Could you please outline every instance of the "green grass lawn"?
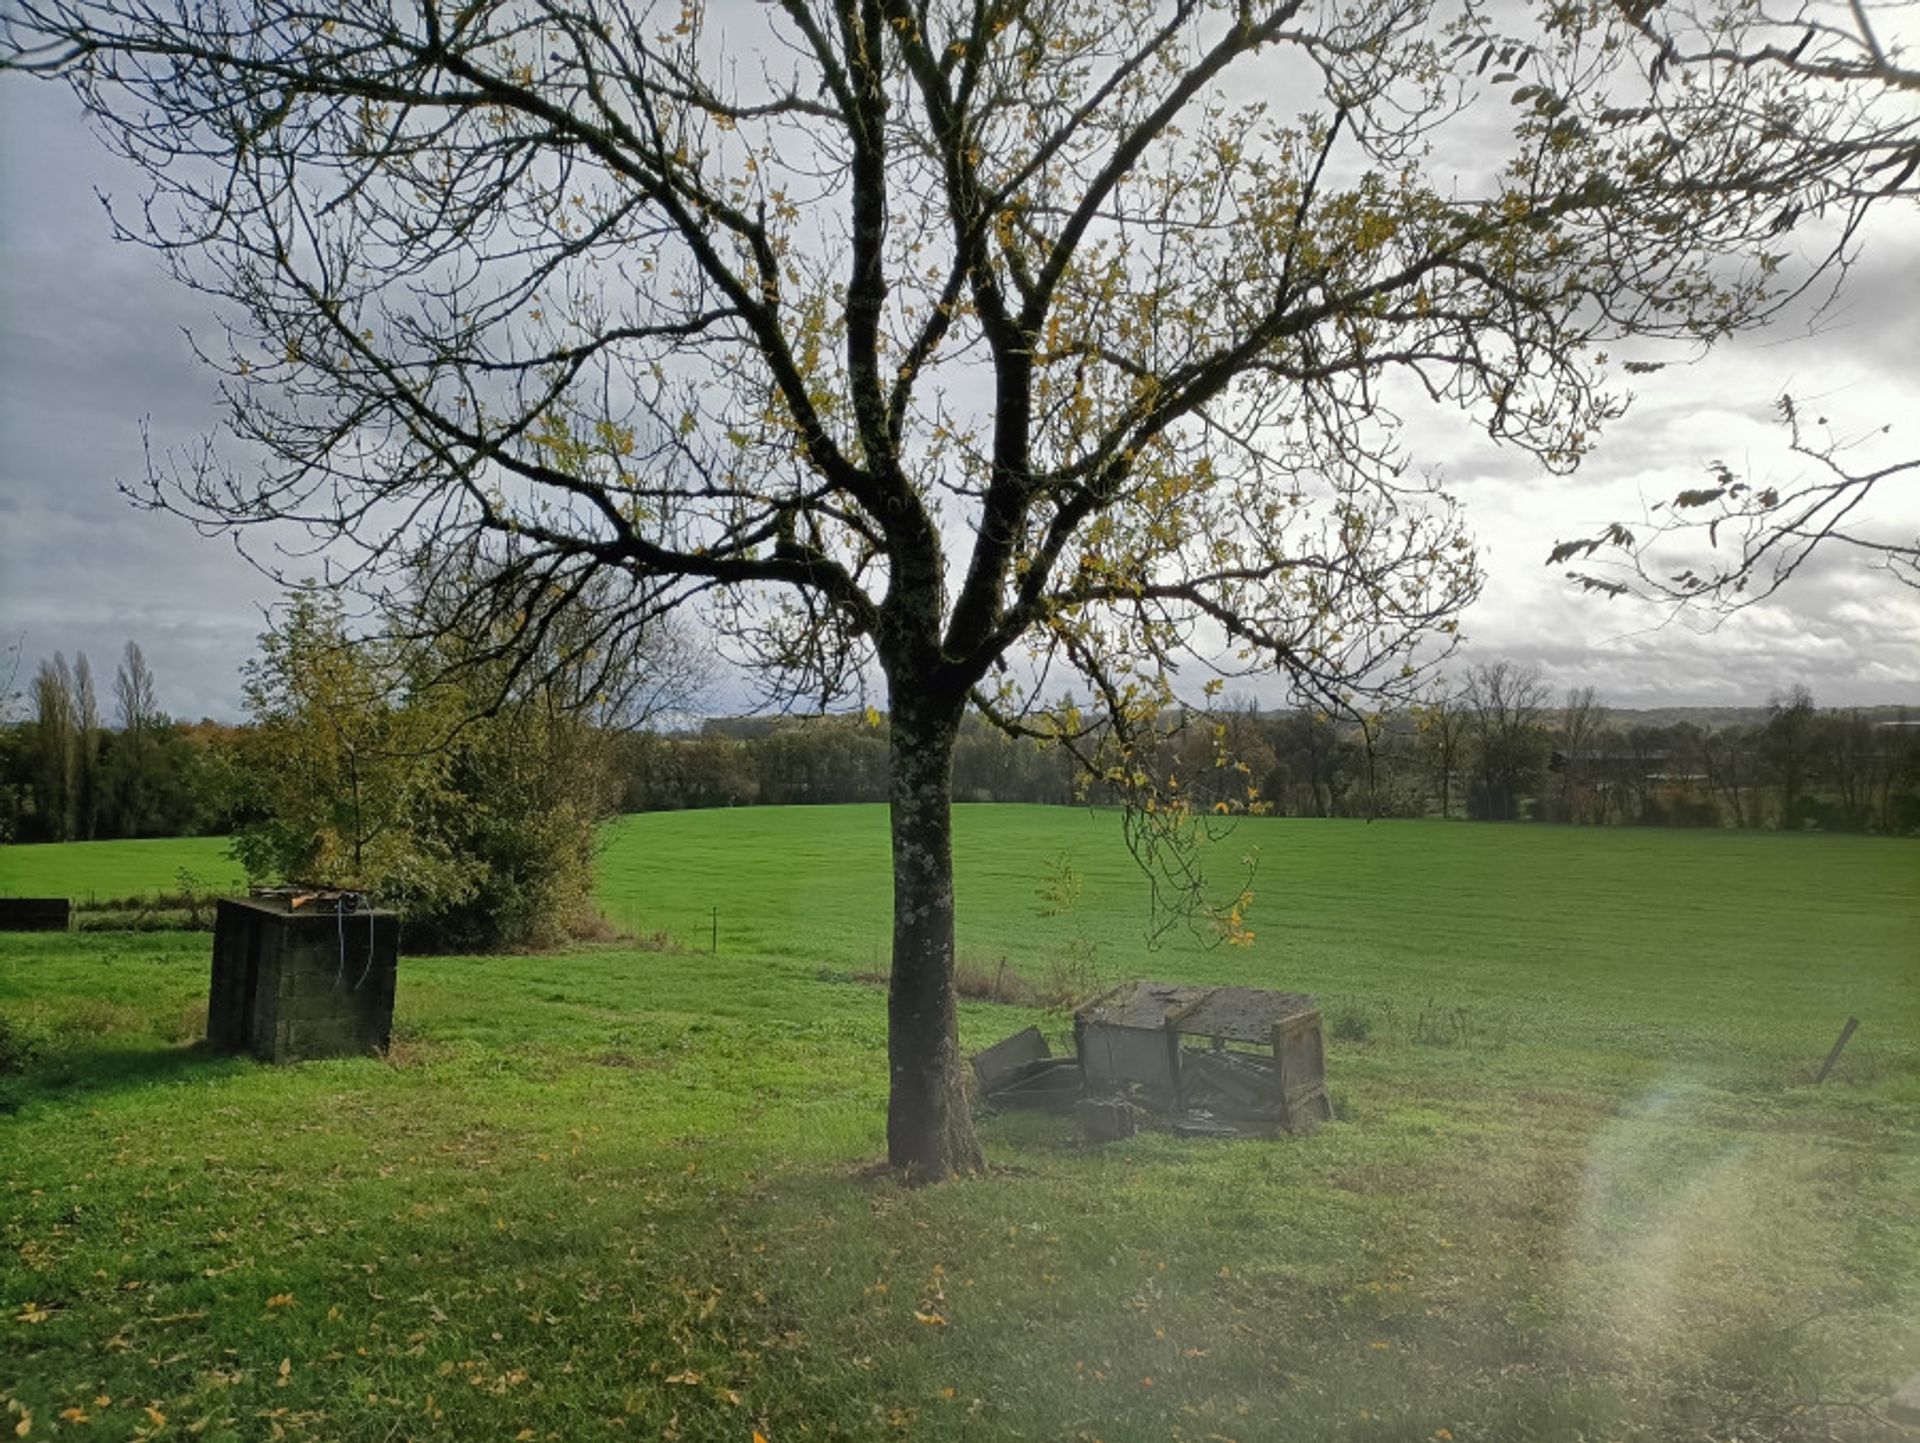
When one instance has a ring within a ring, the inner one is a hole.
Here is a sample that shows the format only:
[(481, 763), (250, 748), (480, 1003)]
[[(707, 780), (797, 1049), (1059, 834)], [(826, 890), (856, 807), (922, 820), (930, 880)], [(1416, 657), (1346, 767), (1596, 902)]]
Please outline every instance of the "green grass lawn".
[(216, 891), (236, 889), (244, 885), (244, 869), (227, 855), (228, 840), (222, 836), (0, 846), (0, 896), (54, 896), (71, 898), (77, 905), (179, 892), (181, 871), (189, 873), (197, 889)]
[[(404, 958), (391, 1056), (280, 1069), (199, 1052), (208, 939), (190, 934), (0, 937), (0, 1010), (17, 1068), (0, 1087), (0, 1406), (22, 1437), (271, 1439), (908, 1439), (1774, 1440), (1879, 1437), (1871, 1409), (1920, 1359), (1920, 847), (1865, 839), (1273, 821), (1241, 827), (1231, 845), (1260, 850), (1252, 948), (1142, 947), (1143, 894), (1110, 816), (983, 806), (959, 816), (962, 952), (982, 963), (1263, 983), (1317, 991), (1349, 1037), (1328, 1047), (1339, 1122), (1286, 1142), (1191, 1143), (1155, 1135), (1095, 1148), (1051, 1117), (985, 1117), (991, 1176), (913, 1192), (881, 1176), (884, 996), (844, 977), (879, 964), (886, 932), (885, 818), (872, 808), (633, 817), (609, 835), (603, 888), (610, 912), (637, 931), (669, 930), (687, 950), (599, 946), (555, 957)], [(962, 1012), (970, 1046), (1052, 1016), (976, 1002)], [(1801, 1080), (1849, 1013), (1863, 1022), (1836, 1078), (1817, 1090)], [(1037, 889), (1064, 852), (1083, 883), (1077, 908), (1047, 917)]]
[[(1920, 1059), (1920, 847), (1907, 840), (1836, 836), (1284, 819), (1244, 821), (1217, 848), (1216, 874), (1237, 886), (1241, 855), (1257, 859), (1252, 945), (1228, 948), (1180, 929), (1149, 949), (1147, 889), (1110, 813), (1016, 806), (965, 806), (955, 814), (960, 956), (989, 972), (1003, 959), (1036, 979), (1090, 957), (1104, 981), (1148, 975), (1314, 991), (1330, 1014), (1354, 1013), (1378, 1032), (1448, 1029), (1490, 1039), (1722, 1066), (1748, 1061), (1776, 1077), (1785, 1059), (1821, 1055), (1849, 1014), (1876, 1020), (1857, 1042), (1909, 1065)], [(608, 835), (601, 888), (611, 915), (635, 932), (667, 931), (686, 947), (707, 950), (717, 910), (719, 951), (858, 969), (885, 969), (889, 932), (886, 819), (879, 807), (828, 807), (655, 814), (624, 818)], [(1065, 856), (1082, 884), (1077, 906), (1051, 917), (1040, 890)]]

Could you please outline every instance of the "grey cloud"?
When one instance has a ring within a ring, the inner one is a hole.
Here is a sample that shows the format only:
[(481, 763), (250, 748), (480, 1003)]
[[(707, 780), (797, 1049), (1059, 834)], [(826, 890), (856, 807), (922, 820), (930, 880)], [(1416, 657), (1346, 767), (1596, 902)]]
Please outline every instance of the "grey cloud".
[[(27, 657), (83, 650), (107, 673), (129, 636), (142, 642), (172, 712), (232, 717), (238, 710), (237, 666), (250, 652), (271, 587), (220, 542), (202, 540), (175, 519), (137, 513), (114, 493), (112, 481), (141, 474), (140, 419), (149, 417), (161, 444), (189, 441), (217, 425), (212, 379), (193, 363), (179, 329), (215, 332), (202, 302), (166, 280), (152, 255), (110, 243), (93, 187), (133, 200), (139, 182), (84, 132), (70, 100), (50, 86), (0, 85), (0, 633), (27, 633)], [(1496, 448), (1466, 420), (1405, 397), (1407, 453), (1416, 466), (1440, 465), (1484, 543), (1491, 576), (1487, 599), (1468, 616), (1469, 660), (1504, 656), (1541, 665), (1555, 687), (1592, 684), (1612, 704), (1756, 702), (1783, 685), (1803, 680), (1823, 702), (1920, 701), (1920, 599), (1832, 555), (1810, 569), (1786, 595), (1711, 632), (1574, 592), (1543, 560), (1553, 541), (1638, 512), (1642, 498), (1669, 494), (1717, 455), (1736, 462), (1764, 454), (1772, 402), (1782, 389), (1820, 394), (1853, 423), (1908, 419), (1920, 367), (1913, 278), (1920, 269), (1920, 226), (1905, 212), (1876, 227), (1845, 296), (1809, 329), (1805, 318), (1635, 382), (1639, 399), (1574, 478), (1549, 478), (1523, 453)], [(1247, 688), (1273, 702), (1280, 686)]]

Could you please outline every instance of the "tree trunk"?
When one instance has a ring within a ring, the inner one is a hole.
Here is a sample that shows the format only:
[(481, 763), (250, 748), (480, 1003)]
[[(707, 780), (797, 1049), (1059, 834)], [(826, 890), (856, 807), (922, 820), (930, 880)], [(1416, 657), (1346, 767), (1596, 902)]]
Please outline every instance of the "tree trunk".
[(951, 841), (952, 761), (963, 703), (941, 704), (903, 695), (896, 684), (890, 732), (890, 799), (894, 921), (889, 1007), (889, 1064), (888, 1151), (890, 1163), (917, 1181), (935, 1181), (983, 1167), (983, 1159), (973, 1131), (957, 1037), (953, 871)]

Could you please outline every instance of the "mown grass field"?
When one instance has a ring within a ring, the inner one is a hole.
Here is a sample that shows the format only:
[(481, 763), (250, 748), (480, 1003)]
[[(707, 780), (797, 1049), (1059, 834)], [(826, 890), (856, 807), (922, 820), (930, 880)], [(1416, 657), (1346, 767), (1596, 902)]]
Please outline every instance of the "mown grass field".
[(221, 837), (118, 840), (106, 842), (0, 846), (0, 896), (63, 896), (78, 905), (178, 893), (183, 871), (196, 888), (216, 892), (244, 885), (244, 869), (227, 855), (228, 840)]
[[(878, 965), (886, 932), (883, 814), (859, 808), (632, 817), (609, 835), (603, 892), (616, 919), (682, 950), (602, 946), (553, 957), (405, 959), (391, 1056), (277, 1069), (192, 1049), (207, 978), (204, 935), (0, 937), (0, 1006), (24, 1069), (0, 1078), (0, 1400), (19, 1436), (370, 1439), (959, 1439), (1742, 1440), (1889, 1437), (1875, 1412), (1920, 1356), (1920, 846), (1860, 839), (1301, 822), (1244, 825), (1232, 845), (1260, 851), (1252, 948), (1142, 947), (1143, 891), (1106, 815), (969, 807), (958, 822), (963, 953), (983, 965), (1266, 983), (1317, 991), (1343, 1034), (1328, 1049), (1339, 1122), (1291, 1142), (1196, 1143), (1149, 1135), (1097, 1149), (1054, 1118), (985, 1117), (990, 1177), (910, 1191), (880, 1175), (883, 995), (846, 977)], [(1054, 1016), (972, 1002), (961, 1023), (970, 1046)], [(1863, 1022), (1834, 1079), (1816, 1090), (1805, 1079), (1849, 1013)], [(1052, 916), (1038, 893), (1067, 853), (1079, 902)]]
[[(1147, 892), (1110, 813), (1007, 806), (961, 807), (956, 818), (956, 889), (961, 959), (991, 972), (1003, 958), (1037, 980), (1090, 954), (1106, 981), (1143, 974), (1314, 991), (1330, 1015), (1354, 1011), (1385, 1031), (1448, 1027), (1491, 1040), (1753, 1069), (1765, 1077), (1811, 1052), (1817, 1061), (1849, 1013), (1887, 1019), (1864, 1035), (1890, 1059), (1920, 1060), (1920, 847), (1908, 841), (1838, 836), (1305, 820), (1244, 821), (1216, 851), (1214, 875), (1235, 884), (1241, 855), (1256, 857), (1251, 947), (1225, 947), (1180, 928), (1149, 950)], [(601, 889), (611, 915), (634, 931), (665, 930), (687, 947), (708, 950), (717, 908), (719, 951), (849, 968), (885, 969), (890, 924), (885, 813), (872, 807), (822, 807), (629, 816), (608, 836)], [(1064, 857), (1081, 883), (1077, 904), (1061, 912), (1041, 895)]]

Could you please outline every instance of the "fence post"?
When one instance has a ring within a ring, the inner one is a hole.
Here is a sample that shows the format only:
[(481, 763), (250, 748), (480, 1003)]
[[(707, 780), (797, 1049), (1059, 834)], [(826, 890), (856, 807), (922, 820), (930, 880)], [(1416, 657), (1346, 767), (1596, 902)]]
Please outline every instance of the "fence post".
[(1858, 1017), (1849, 1016), (1833, 1046), (1820, 1068), (1814, 1080), (1816, 1085), (1824, 1082), (1837, 1061), (1842, 1051), (1859, 1025)]

